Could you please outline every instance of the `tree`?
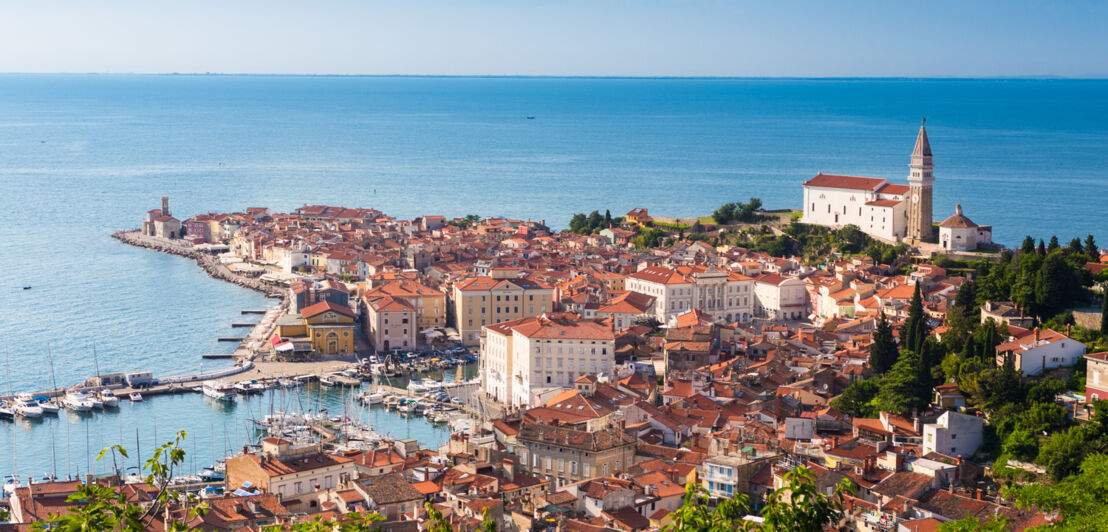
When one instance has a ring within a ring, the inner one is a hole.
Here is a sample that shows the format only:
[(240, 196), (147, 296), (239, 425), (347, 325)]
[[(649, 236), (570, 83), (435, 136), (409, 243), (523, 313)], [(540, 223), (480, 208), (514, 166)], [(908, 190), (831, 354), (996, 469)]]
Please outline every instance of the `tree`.
[(821, 531), (828, 525), (834, 525), (841, 518), (844, 496), (852, 491), (853, 486), (850, 480), (844, 478), (836, 487), (832, 494), (824, 494), (817, 490), (814, 475), (805, 467), (799, 466), (785, 474), (782, 488), (771, 492), (767, 497), (767, 504), (762, 511), (764, 522), (763, 530), (780, 531)]
[(831, 405), (838, 410), (856, 417), (867, 418), (877, 415), (871, 404), (879, 391), (880, 379), (865, 379), (853, 383), (844, 390), (842, 394), (831, 401)]
[(873, 333), (870, 348), (869, 364), (874, 373), (881, 375), (888, 371), (897, 361), (898, 353), (896, 341), (892, 334), (892, 330), (886, 319), (884, 313), (879, 313), (879, 319), (876, 327)]
[(1059, 512), (1062, 520), (1058, 527), (1067, 530), (1108, 530), (1108, 456), (1101, 454), (1092, 454), (1081, 463), (1078, 474), (1054, 484), (1046, 483), (1034, 483), (1009, 487), (1004, 489), (1005, 496), (1016, 501), (1017, 506), (1023, 509), (1035, 509), (1046, 512)]
[(967, 516), (965, 519), (941, 523), (937, 529), (941, 532), (1005, 532), (1009, 531), (1007, 518), (1000, 516), (996, 516), (989, 518), (982, 519), (972, 516)]
[(917, 282), (915, 286), (913, 296), (910, 304), (908, 317), (901, 330), (901, 345), (906, 349), (910, 349), (919, 353), (922, 349), (924, 340), (928, 337), (929, 328), (924, 314), (920, 284)]
[(1047, 251), (1048, 253), (1056, 250), (1060, 248), (1059, 240), (1055, 234), (1051, 238), (1047, 246)]
[(697, 482), (691, 482), (686, 485), (684, 498), (681, 506), (673, 512), (673, 524), (665, 526), (664, 531), (681, 532), (728, 532), (736, 530), (745, 530), (750, 528), (750, 524), (743, 520), (749, 509), (749, 497), (744, 493), (738, 493), (711, 508), (710, 502), (707, 492)]
[(588, 216), (587, 220), (589, 232), (596, 230), (601, 227), (602, 221), (603, 223), (603, 218), (597, 210), (593, 210)]
[(1094, 260), (1098, 259), (1099, 252), (1093, 235), (1091, 234), (1086, 236), (1084, 243), (1084, 253)]
[(610, 210), (606, 209), (605, 213), (604, 214), (604, 226), (607, 227), (612, 224), (613, 220), (612, 216), (611, 215)]
[(1035, 243), (1033, 238), (1029, 235), (1024, 238), (1021, 248), (1021, 252), (1025, 254), (1029, 254), (1035, 251)]
[(1069, 252), (1075, 254), (1081, 254), (1084, 252), (1082, 242), (1080, 238), (1075, 237), (1070, 241), (1069, 248)]
[(873, 402), (876, 409), (901, 415), (909, 415), (913, 409), (926, 405), (930, 398), (930, 379), (924, 380), (921, 369), (920, 356), (913, 351), (905, 350), (900, 353), (899, 359), (880, 382), (880, 388), (876, 397)]
[(585, 214), (581, 213), (575, 213), (571, 218), (569, 225), (569, 231), (575, 233), (581, 233), (583, 229), (587, 227), (587, 219)]
[[(126, 496), (115, 489), (94, 484), (85, 484), (78, 487), (77, 493), (68, 497), (67, 502), (79, 502), (66, 514), (51, 514), (45, 522), (34, 523), (35, 528), (67, 532), (78, 532), (116, 530), (135, 532), (147, 530), (146, 522), (163, 515), (162, 511), (173, 504), (184, 503), (188, 519), (207, 512), (207, 504), (199, 501), (193, 494), (182, 499), (180, 495), (169, 491), (168, 486), (172, 483), (176, 469), (184, 460), (185, 452), (180, 446), (186, 436), (185, 431), (179, 431), (172, 440), (156, 448), (150, 458), (143, 463), (143, 470), (148, 472), (145, 482), (157, 492), (145, 512), (141, 507), (127, 502)], [(97, 457), (97, 462), (110, 452), (113, 457), (127, 458), (127, 450), (117, 445), (102, 450)], [(170, 522), (167, 516), (162, 524), (167, 531), (186, 530), (184, 524)]]
[(1045, 467), (1048, 473), (1055, 482), (1059, 481), (1078, 471), (1083, 460), (1088, 452), (1093, 439), (1092, 430), (1085, 426), (1076, 426), (1065, 431), (1053, 433), (1042, 443), (1036, 462)]

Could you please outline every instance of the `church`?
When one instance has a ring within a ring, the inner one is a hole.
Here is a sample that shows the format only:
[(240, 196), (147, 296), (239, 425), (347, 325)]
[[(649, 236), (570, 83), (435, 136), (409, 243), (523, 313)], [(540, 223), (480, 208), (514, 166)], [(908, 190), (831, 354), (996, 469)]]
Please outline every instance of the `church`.
[(803, 184), (804, 203), (802, 223), (839, 228), (852, 224), (871, 236), (890, 242), (905, 240), (912, 242), (934, 241), (932, 222), (932, 202), (933, 174), (932, 153), (925, 126), (921, 124), (910, 160), (908, 185), (892, 183), (886, 179), (820, 173)]

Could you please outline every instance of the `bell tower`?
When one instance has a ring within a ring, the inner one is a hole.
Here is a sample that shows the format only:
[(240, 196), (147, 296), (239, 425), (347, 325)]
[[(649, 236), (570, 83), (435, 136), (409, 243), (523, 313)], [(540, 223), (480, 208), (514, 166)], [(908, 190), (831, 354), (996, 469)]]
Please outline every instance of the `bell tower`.
[(930, 241), (932, 237), (932, 202), (933, 174), (932, 153), (925, 127), (925, 117), (920, 127), (910, 161), (910, 174), (908, 179), (910, 188), (908, 210), (907, 237), (919, 241)]

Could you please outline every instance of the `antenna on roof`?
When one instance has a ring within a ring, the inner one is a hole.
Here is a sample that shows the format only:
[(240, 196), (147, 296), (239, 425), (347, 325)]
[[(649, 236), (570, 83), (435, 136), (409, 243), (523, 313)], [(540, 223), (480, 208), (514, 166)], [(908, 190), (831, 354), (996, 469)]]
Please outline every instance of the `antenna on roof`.
[(925, 125), (926, 121), (926, 117), (921, 117), (921, 126)]

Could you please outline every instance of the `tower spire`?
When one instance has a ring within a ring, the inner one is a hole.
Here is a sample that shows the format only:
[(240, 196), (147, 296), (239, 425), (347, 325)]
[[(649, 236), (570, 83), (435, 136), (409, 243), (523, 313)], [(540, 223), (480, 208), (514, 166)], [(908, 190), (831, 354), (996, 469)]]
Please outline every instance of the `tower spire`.
[(928, 157), (932, 156), (931, 148), (929, 142), (925, 126), (926, 118), (924, 117), (921, 121), (921, 126), (919, 130), (913, 152), (913, 157), (921, 157), (925, 156)]
[(934, 179), (933, 174), (932, 152), (925, 126), (926, 118), (921, 118), (921, 124), (910, 160), (910, 171), (908, 180), (910, 188), (910, 194), (908, 208), (907, 236), (918, 241), (926, 241), (932, 238), (932, 188)]

